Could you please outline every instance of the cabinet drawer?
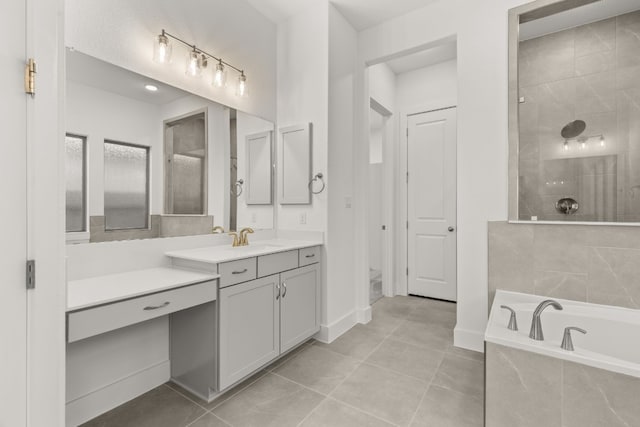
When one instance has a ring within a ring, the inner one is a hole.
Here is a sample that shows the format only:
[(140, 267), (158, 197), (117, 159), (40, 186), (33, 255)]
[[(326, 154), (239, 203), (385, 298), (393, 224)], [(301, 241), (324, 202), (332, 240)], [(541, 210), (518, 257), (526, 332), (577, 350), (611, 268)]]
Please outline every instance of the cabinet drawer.
[(314, 247), (299, 249), (299, 265), (300, 267), (320, 262), (320, 249), (319, 245)]
[(263, 277), (284, 271), (293, 269), (298, 267), (298, 251), (296, 250), (291, 251), (276, 253), (258, 257), (258, 277)]
[(244, 259), (227, 262), (219, 264), (220, 284), (220, 288), (255, 279), (257, 277), (256, 270), (257, 269), (255, 256), (252, 258)]
[(209, 281), (153, 294), (74, 312), (68, 313), (67, 324), (67, 342), (72, 342), (158, 317), (180, 310), (212, 301), (216, 299), (216, 281)]

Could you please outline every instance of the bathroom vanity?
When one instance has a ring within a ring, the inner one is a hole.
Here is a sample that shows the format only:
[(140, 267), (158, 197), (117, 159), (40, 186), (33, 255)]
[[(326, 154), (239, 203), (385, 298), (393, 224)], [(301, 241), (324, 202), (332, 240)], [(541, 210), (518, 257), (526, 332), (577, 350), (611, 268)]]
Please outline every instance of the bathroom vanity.
[[(67, 331), (67, 426), (76, 426), (170, 379), (205, 401), (211, 401), (224, 391), (316, 334), (320, 328), (321, 245), (316, 241), (272, 239), (256, 241), (247, 246), (235, 247), (220, 245), (184, 250), (168, 250), (161, 254), (164, 266), (72, 280), (68, 284)], [(129, 374), (135, 364), (140, 364), (133, 375)], [(169, 350), (157, 350), (163, 343)], [(130, 382), (138, 382), (135, 388)]]

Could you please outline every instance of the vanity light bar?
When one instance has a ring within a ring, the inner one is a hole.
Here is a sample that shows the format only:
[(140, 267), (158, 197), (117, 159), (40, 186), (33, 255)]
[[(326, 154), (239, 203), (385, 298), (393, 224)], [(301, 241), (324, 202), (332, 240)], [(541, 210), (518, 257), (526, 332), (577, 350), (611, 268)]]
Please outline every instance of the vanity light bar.
[(218, 88), (224, 85), (226, 78), (225, 65), (239, 73), (238, 80), (238, 87), (236, 93), (239, 97), (245, 97), (247, 94), (247, 78), (243, 70), (199, 48), (195, 44), (191, 44), (180, 38), (162, 29), (160, 34), (156, 38), (156, 44), (154, 48), (154, 61), (161, 63), (169, 63), (171, 52), (170, 38), (184, 45), (190, 49), (189, 57), (186, 74), (193, 76), (199, 75), (201, 70), (207, 67), (208, 58), (212, 59), (217, 63), (212, 84)]
[(563, 146), (564, 150), (567, 151), (569, 150), (569, 143), (575, 141), (579, 143), (582, 149), (586, 148), (586, 144), (588, 140), (596, 138), (600, 139), (599, 140), (599, 145), (604, 148), (605, 144), (605, 138), (603, 134), (598, 134), (600, 135), (595, 135), (564, 139)]

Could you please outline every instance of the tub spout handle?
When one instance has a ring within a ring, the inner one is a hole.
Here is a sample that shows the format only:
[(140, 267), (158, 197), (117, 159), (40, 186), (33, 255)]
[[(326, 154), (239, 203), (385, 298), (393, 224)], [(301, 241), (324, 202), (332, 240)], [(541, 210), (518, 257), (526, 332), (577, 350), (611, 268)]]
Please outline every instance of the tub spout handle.
[(517, 323), (516, 312), (510, 307), (505, 305), (501, 305), (501, 309), (506, 309), (510, 311), (510, 319), (508, 325), (508, 329), (514, 331), (518, 331), (518, 327)]
[(582, 328), (570, 326), (572, 327), (566, 327), (564, 331), (564, 334), (561, 346), (561, 348), (567, 351), (574, 351), (574, 347), (572, 342), (571, 331), (571, 330), (575, 330), (584, 334), (588, 332)]

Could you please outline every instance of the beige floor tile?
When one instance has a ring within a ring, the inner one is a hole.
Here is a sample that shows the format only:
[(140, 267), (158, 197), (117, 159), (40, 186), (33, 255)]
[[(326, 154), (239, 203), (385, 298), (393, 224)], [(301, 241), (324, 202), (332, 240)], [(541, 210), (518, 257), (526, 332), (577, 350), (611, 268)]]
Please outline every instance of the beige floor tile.
[(267, 371), (272, 371), (276, 369), (290, 360), (296, 357), (304, 350), (313, 344), (316, 341), (312, 339), (295, 348), (290, 351), (285, 355), (273, 362), (268, 366), (266, 368)]
[(453, 332), (452, 328), (439, 325), (434, 325), (408, 320), (400, 325), (390, 336), (397, 340), (435, 350), (446, 351), (453, 345)]
[(408, 375), (424, 381), (431, 381), (444, 357), (444, 352), (433, 350), (396, 340), (392, 338), (387, 338), (382, 345), (377, 349), (367, 358), (366, 362)]
[(212, 412), (221, 419), (235, 427), (246, 427), (250, 426), (263, 427), (279, 427), (296, 426), (323, 400), (323, 396), (279, 376), (269, 373), (213, 410)]
[(474, 351), (452, 346), (447, 352), (451, 354), (465, 358), (475, 360), (484, 363), (484, 353)]
[(358, 360), (323, 348), (319, 346), (309, 346), (296, 357), (282, 365), (273, 372), (312, 389), (323, 394), (327, 394), (334, 390), (360, 363)]
[(401, 318), (406, 318), (412, 309), (421, 305), (420, 298), (412, 297), (396, 296), (392, 298), (384, 297), (377, 301), (372, 307), (373, 313), (380, 313), (382, 312), (388, 315)]
[(452, 329), (455, 327), (456, 321), (456, 312), (444, 309), (436, 305), (426, 304), (426, 305), (413, 309), (408, 316), (408, 320), (424, 323), (426, 324), (443, 326)]
[(467, 395), (436, 386), (431, 386), (421, 403), (411, 427), (482, 427), (484, 423), (483, 405), (482, 402)]
[(188, 425), (188, 427), (230, 427), (230, 425), (222, 420), (211, 413), (207, 413), (193, 423)]
[(465, 358), (451, 354), (446, 354), (443, 361), (434, 378), (432, 384), (438, 386), (462, 393), (478, 399), (482, 400), (484, 392), (484, 363), (479, 361)]
[(206, 412), (205, 410), (168, 387), (162, 385), (102, 415), (82, 425), (84, 427), (172, 427), (188, 425)]
[(386, 336), (393, 332), (403, 321), (403, 319), (389, 314), (382, 311), (374, 311), (372, 314), (372, 318), (370, 322), (363, 325), (363, 327), (373, 333), (380, 334)]
[(299, 426), (304, 427), (392, 427), (393, 425), (375, 417), (331, 399), (327, 399)]
[(324, 348), (348, 356), (361, 360), (363, 360), (385, 339), (384, 335), (372, 332), (363, 325), (358, 324), (331, 343), (327, 344), (317, 342), (314, 344)]
[(424, 382), (407, 376), (364, 363), (352, 375), (331, 394), (333, 398), (395, 424), (403, 426), (408, 425), (427, 387)]

